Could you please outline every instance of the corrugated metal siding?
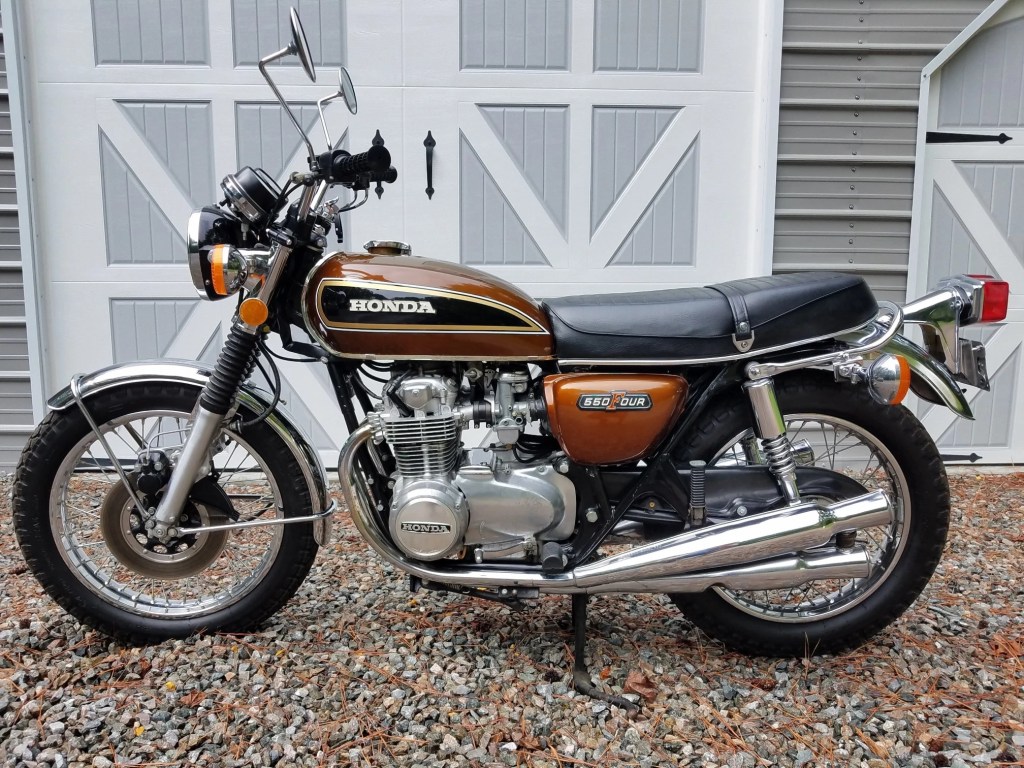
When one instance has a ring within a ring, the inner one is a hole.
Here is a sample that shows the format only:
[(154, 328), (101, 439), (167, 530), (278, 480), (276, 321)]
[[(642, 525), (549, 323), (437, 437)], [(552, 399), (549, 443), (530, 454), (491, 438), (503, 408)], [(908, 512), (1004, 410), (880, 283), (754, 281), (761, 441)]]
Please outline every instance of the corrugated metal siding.
[(988, 0), (785, 0), (773, 272), (782, 273), (817, 269), (836, 269), (862, 274), (881, 299), (904, 301), (906, 288), (920, 74), (922, 68), (988, 4)]
[(0, 471), (11, 471), (33, 426), (32, 398), (31, 394), (17, 202), (15, 184), (13, 147), (5, 49), (3, 42), (2, 19), (0, 19)]

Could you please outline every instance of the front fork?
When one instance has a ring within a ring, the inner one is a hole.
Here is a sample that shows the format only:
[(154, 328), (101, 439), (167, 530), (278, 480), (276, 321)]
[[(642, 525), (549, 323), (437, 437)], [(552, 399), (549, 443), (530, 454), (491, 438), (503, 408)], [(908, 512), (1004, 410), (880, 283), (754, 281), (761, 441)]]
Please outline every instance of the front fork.
[(251, 372), (256, 360), (260, 329), (236, 320), (220, 354), (212, 375), (200, 395), (193, 424), (165, 491), (152, 518), (151, 535), (165, 541), (176, 534), (174, 528), (187, 498), (203, 467), (209, 460), (210, 450), (220, 431), (223, 421), (232, 407), (239, 388)]
[[(180, 457), (153, 517), (155, 535), (165, 541), (172, 536), (172, 529), (218, 434), (224, 419), (233, 406), (236, 394), (255, 364), (261, 325), (245, 322), (236, 314), (231, 331), (211, 376), (200, 396), (192, 430), (187, 438)], [(273, 243), (269, 271), (263, 283), (247, 301), (258, 300), (264, 303), (264, 312), (282, 275), (294, 243), (278, 239)], [(325, 182), (306, 187), (298, 204), (296, 216), (302, 222), (321, 201), (329, 186)]]
[(796, 478), (796, 464), (786, 430), (785, 421), (778, 404), (772, 378), (765, 377), (744, 383), (743, 387), (750, 400), (754, 416), (755, 433), (760, 442), (765, 461), (775, 477), (788, 504), (793, 505), (800, 501)]

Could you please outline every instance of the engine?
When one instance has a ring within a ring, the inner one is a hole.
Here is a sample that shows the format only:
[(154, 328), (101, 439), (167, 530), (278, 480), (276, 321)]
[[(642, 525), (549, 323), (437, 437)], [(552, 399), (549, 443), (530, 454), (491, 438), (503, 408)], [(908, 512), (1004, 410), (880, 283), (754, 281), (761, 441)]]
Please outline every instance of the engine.
[[(488, 370), (471, 368), (444, 372), (406, 371), (393, 375), (383, 392), (380, 405), (370, 416), (377, 450), (389, 449), (395, 461), (392, 498), (388, 516), (389, 531), (396, 545), (411, 557), (423, 560), (470, 556), (478, 563), (489, 561), (544, 561), (545, 565), (560, 565), (561, 550), (554, 542), (564, 541), (572, 534), (576, 523), (576, 494), (573, 482), (555, 469), (565, 467), (564, 457), (553, 443), (526, 453), (517, 446), (530, 422), (544, 419), (544, 401), (529, 394), (530, 378), (528, 370)], [(492, 427), (487, 446), (463, 450), (462, 430), (475, 423)]]

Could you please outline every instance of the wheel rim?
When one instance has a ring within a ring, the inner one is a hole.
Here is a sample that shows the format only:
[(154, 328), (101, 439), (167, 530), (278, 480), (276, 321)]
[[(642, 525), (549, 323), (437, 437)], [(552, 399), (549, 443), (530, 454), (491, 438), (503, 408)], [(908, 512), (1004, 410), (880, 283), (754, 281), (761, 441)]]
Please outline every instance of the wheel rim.
[[(856, 532), (856, 544), (865, 546), (872, 569), (867, 578), (842, 580), (816, 580), (791, 589), (740, 591), (716, 587), (715, 591), (725, 600), (738, 609), (759, 618), (784, 623), (802, 623), (816, 621), (846, 612), (865, 600), (885, 582), (902, 555), (906, 542), (911, 513), (907, 480), (892, 454), (879, 439), (863, 427), (837, 417), (819, 414), (786, 415), (787, 433), (791, 441), (807, 440), (814, 451), (814, 465), (837, 471), (858, 481), (867, 491), (885, 490), (893, 502), (893, 521), (888, 527), (862, 529)], [(753, 435), (749, 430), (737, 435), (715, 454), (711, 465), (746, 465), (757, 462), (743, 446)]]
[[(134, 469), (134, 457), (143, 446), (170, 454), (179, 450), (189, 429), (189, 413), (168, 409), (132, 413), (99, 425), (114, 456), (109, 455), (91, 431), (67, 455), (57, 471), (49, 505), (51, 530), (61, 556), (77, 579), (101, 600), (134, 614), (155, 618), (194, 617), (211, 614), (238, 602), (261, 582), (274, 563), (280, 548), (285, 526), (260, 526), (223, 533), (197, 535), (191, 546), (171, 552), (151, 552), (129, 533), (132, 504), (112, 462), (118, 459), (129, 474)], [(266, 464), (242, 437), (226, 429), (218, 439), (213, 468), (240, 521), (284, 516), (280, 490)], [(195, 517), (202, 521), (221, 522), (220, 514), (195, 504)]]

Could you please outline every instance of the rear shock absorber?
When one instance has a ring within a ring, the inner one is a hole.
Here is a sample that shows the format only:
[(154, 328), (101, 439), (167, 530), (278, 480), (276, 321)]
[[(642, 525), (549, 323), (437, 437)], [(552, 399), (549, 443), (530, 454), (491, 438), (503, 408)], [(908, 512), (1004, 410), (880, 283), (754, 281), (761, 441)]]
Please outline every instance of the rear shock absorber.
[(779, 484), (784, 496), (789, 504), (796, 504), (800, 499), (796, 478), (796, 465), (786, 431), (785, 421), (778, 405), (772, 378), (764, 378), (748, 382), (743, 385), (750, 399), (754, 416), (755, 430), (760, 441), (767, 465)]

